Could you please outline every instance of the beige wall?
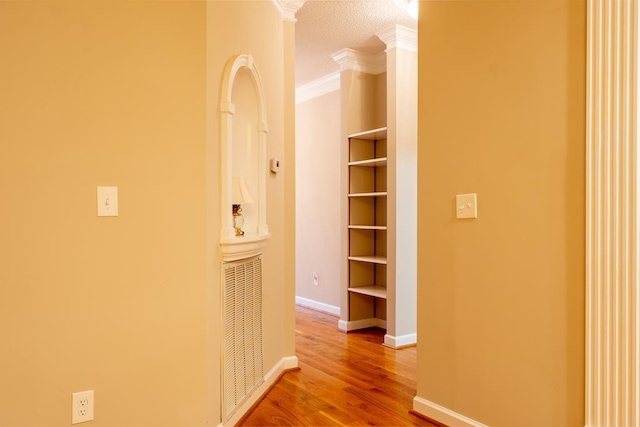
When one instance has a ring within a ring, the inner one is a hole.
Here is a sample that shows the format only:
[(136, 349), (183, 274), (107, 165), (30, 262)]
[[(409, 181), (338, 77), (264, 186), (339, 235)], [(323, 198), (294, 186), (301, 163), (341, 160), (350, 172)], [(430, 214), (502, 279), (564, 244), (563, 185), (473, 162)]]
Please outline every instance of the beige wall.
[[(549, 1), (491, 1), (421, 2), (419, 29), (419, 274), (419, 351), (418, 396), (491, 426), (583, 426), (584, 293), (585, 139), (585, 1)], [(455, 220), (455, 194), (477, 192), (479, 199), (479, 219)]]
[[(267, 139), (267, 158), (292, 159), (289, 147), (294, 143), (291, 139), (293, 130), (285, 127), (286, 122), (293, 123), (295, 113), (293, 109), (293, 89), (287, 87), (287, 96), (285, 100), (285, 63), (294, 66), (290, 57), (285, 61), (284, 46), (293, 49), (294, 30), (287, 28), (286, 37), (282, 19), (270, 1), (215, 1), (209, 3), (208, 48), (207, 54), (208, 68), (209, 113), (207, 122), (209, 130), (210, 158), (216, 158), (220, 131), (218, 116), (219, 90), (224, 65), (231, 56), (240, 53), (247, 53), (252, 55), (263, 82), (267, 107), (268, 134)], [(287, 227), (295, 227), (285, 223), (285, 206), (288, 219), (292, 214), (295, 204), (285, 198), (285, 178), (290, 187), (296, 170), (283, 162), (281, 174), (269, 173), (267, 180), (267, 222), (272, 236), (264, 253), (263, 290), (264, 324), (264, 341), (268, 343), (265, 349), (265, 370), (269, 369), (283, 357), (294, 353), (294, 308), (292, 276), (294, 265), (285, 259), (285, 234)], [(218, 163), (214, 162), (212, 169), (214, 175), (210, 179), (211, 188), (210, 195), (214, 195), (219, 188)], [(214, 197), (213, 204), (218, 215), (218, 200)], [(219, 278), (219, 269), (214, 275)], [(215, 240), (219, 237), (215, 229)], [(218, 294), (213, 297), (219, 302)], [(289, 255), (294, 251), (288, 248)]]
[[(0, 426), (61, 426), (70, 424), (71, 392), (95, 389), (95, 426), (215, 426), (219, 421), (219, 249), (218, 244), (219, 140), (217, 106), (221, 73), (229, 55), (241, 52), (254, 54), (268, 97), (269, 140), (268, 157), (284, 155), (283, 21), (269, 2), (210, 2), (208, 15), (206, 2), (0, 2), (0, 51), (4, 52), (0, 75), (0, 192), (5, 199), (0, 205), (0, 310)], [(282, 357), (293, 354), (293, 308), (282, 297), (293, 292), (286, 289), (284, 255), (284, 174), (268, 178), (269, 224), (273, 236), (265, 254), (266, 370)], [(99, 184), (119, 187), (120, 217), (96, 218), (96, 188)]]
[(343, 116), (343, 127), (344, 125), (343, 137), (346, 141), (347, 135), (386, 126), (386, 73), (375, 75), (365, 73), (348, 69), (341, 72), (341, 109)]
[[(299, 104), (296, 108), (296, 145), (297, 184), (296, 215), (297, 242), (296, 296), (331, 306), (336, 309), (340, 306), (341, 290), (344, 286), (340, 276), (340, 266), (343, 261), (340, 256), (340, 244), (345, 232), (341, 225), (342, 195), (340, 188), (342, 166), (340, 161), (341, 145), (346, 143), (340, 136), (340, 91), (335, 91)], [(313, 286), (313, 272), (319, 274), (319, 286)]]

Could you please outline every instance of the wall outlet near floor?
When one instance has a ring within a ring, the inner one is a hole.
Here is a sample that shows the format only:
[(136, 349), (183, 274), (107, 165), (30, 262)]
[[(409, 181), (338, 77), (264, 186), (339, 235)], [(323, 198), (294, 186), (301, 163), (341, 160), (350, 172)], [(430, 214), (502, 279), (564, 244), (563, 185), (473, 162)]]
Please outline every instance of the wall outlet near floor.
[(313, 284), (314, 286), (318, 286), (319, 284), (319, 277), (318, 273), (314, 272), (313, 275)]
[(72, 420), (71, 424), (76, 424), (94, 420), (94, 390), (89, 391), (78, 392), (72, 394)]

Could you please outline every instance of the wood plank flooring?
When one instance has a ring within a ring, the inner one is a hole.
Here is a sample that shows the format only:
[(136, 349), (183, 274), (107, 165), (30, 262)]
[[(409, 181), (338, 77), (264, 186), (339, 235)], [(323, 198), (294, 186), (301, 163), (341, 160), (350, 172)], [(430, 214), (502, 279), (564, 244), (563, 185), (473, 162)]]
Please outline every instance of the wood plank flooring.
[(416, 347), (396, 350), (382, 346), (384, 331), (374, 328), (345, 334), (337, 330), (337, 317), (302, 307), (296, 306), (296, 352), (301, 370), (286, 373), (244, 419), (239, 422), (239, 426), (431, 426), (438, 425), (409, 413), (416, 391)]

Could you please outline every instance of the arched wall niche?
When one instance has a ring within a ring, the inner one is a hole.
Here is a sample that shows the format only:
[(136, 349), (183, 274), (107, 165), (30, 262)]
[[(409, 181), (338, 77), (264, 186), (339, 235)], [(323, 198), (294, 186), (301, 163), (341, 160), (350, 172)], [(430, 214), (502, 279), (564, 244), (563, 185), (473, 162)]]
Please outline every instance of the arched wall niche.
[[(266, 149), (268, 128), (266, 117), (266, 103), (261, 78), (252, 56), (248, 54), (231, 56), (226, 65), (223, 75), (220, 105), (221, 131), (221, 235), (220, 242), (223, 261), (232, 261), (261, 254), (270, 236), (266, 215), (266, 176), (267, 172)], [(243, 236), (236, 236), (233, 220), (232, 208), (233, 192), (233, 178), (244, 177), (255, 203), (241, 205), (245, 224)]]

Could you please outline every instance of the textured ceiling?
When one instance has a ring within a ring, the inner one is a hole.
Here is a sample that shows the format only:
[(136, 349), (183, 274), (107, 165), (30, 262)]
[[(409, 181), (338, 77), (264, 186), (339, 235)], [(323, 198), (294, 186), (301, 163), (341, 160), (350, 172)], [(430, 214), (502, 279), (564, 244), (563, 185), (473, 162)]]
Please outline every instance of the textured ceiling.
[(376, 33), (389, 27), (395, 23), (414, 29), (418, 28), (416, 21), (409, 17), (405, 9), (397, 5), (398, 0), (307, 0), (296, 15), (296, 87), (312, 81), (338, 70), (338, 65), (330, 55), (344, 48), (349, 48), (371, 53), (383, 52), (386, 46), (376, 37)]

